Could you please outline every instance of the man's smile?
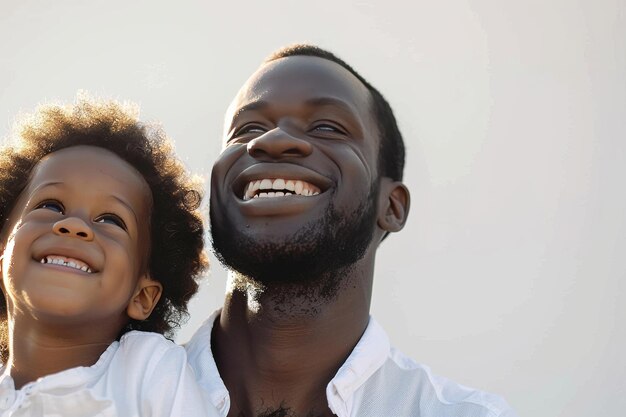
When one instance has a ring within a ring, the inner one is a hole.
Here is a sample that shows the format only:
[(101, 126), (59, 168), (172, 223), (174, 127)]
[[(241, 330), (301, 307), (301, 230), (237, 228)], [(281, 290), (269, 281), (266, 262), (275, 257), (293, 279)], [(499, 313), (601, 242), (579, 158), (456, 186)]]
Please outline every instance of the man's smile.
[(320, 189), (314, 185), (302, 180), (286, 180), (281, 178), (275, 179), (268, 179), (266, 178), (261, 180), (254, 180), (248, 183), (244, 190), (243, 200), (248, 200), (255, 198), (279, 197), (296, 195), (303, 196), (310, 196), (320, 194)]
[(310, 169), (288, 163), (260, 163), (247, 168), (235, 179), (233, 187), (236, 195), (242, 200), (248, 202), (255, 200), (276, 197), (310, 197), (318, 195), (329, 189), (333, 183), (330, 179)]

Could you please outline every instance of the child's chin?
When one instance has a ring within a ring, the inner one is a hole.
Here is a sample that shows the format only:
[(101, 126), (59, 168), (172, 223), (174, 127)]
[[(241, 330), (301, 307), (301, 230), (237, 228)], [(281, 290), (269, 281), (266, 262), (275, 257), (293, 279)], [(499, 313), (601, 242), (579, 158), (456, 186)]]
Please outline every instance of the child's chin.
[(40, 295), (36, 294), (30, 294), (29, 302), (33, 315), (37, 320), (41, 320), (52, 323), (56, 322), (68, 324), (82, 322), (81, 318), (85, 318), (94, 314), (94, 305), (83, 298), (70, 294), (56, 294), (56, 296), (49, 292), (45, 294)]

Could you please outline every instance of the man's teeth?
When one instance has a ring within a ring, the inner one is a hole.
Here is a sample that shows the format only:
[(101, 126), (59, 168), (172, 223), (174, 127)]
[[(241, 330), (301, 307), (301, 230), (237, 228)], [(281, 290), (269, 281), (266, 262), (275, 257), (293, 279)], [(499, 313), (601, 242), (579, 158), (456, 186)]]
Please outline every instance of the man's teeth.
[(281, 197), (294, 195), (305, 196), (311, 196), (320, 194), (320, 189), (314, 185), (305, 181), (297, 180), (288, 180), (277, 178), (279, 179), (267, 179), (255, 180), (248, 183), (245, 188), (243, 198), (245, 201), (253, 198), (258, 198)]
[(72, 258), (68, 258), (60, 256), (49, 255), (44, 257), (39, 261), (43, 264), (49, 264), (60, 265), (80, 270), (84, 272), (92, 273), (91, 269), (88, 265), (81, 261)]

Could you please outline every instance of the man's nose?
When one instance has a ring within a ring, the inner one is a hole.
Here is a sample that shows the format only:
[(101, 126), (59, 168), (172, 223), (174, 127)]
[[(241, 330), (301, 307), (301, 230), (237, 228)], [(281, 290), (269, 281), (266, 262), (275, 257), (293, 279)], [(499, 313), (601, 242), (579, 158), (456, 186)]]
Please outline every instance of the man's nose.
[(68, 216), (53, 224), (53, 230), (55, 234), (63, 236), (79, 238), (86, 241), (91, 241), (94, 237), (93, 229), (84, 221), (81, 218), (73, 216)]
[(249, 155), (256, 159), (279, 159), (287, 157), (305, 157), (311, 154), (313, 147), (307, 140), (300, 139), (291, 135), (282, 129), (278, 127), (248, 142), (247, 149)]

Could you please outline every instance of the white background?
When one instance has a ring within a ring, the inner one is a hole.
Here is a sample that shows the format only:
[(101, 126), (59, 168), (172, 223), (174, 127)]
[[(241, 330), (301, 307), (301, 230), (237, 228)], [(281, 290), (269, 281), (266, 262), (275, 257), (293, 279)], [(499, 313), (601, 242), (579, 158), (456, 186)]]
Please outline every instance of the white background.
[[(521, 416), (623, 416), (626, 411), (626, 306), (621, 300), (626, 294), (626, 1), (526, 0), (355, 1), (261, 1), (249, 2), (169, 1), (1, 1), (0, 6), (0, 126), (4, 136), (18, 111), (30, 111), (43, 99), (72, 100), (79, 88), (105, 97), (134, 100), (142, 105), (142, 118), (161, 121), (189, 168), (206, 176), (219, 150), (223, 112), (239, 87), (269, 52), (289, 42), (310, 41), (338, 53), (386, 95), (396, 112), (408, 149), (406, 181), (412, 192), (412, 209), (406, 229), (386, 241), (379, 251), (372, 311), (398, 347), (436, 372), (463, 383), (503, 394)], [(223, 298), (225, 271), (214, 261), (207, 282), (191, 306), (192, 319), (178, 336), (182, 343)]]

